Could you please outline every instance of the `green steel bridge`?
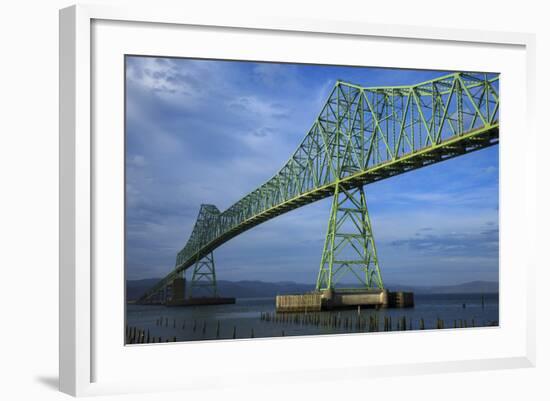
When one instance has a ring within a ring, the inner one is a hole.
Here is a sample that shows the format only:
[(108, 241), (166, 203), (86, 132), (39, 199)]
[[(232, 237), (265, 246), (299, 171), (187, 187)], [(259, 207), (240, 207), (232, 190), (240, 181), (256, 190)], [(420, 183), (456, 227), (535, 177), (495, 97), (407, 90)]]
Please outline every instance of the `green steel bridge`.
[(148, 302), (157, 297), (177, 278), (181, 277), (187, 269), (193, 268), (190, 287), (191, 295), (200, 287), (209, 291), (212, 296), (217, 296), (215, 269), (213, 251), (227, 241), (249, 229), (282, 214), (324, 198), (332, 197), (332, 203), (316, 286), (317, 290), (333, 288), (344, 275), (351, 274), (362, 288), (384, 288), (377, 257), (376, 248), (363, 187), (371, 183), (497, 144), (499, 140), (499, 74), (457, 72), (431, 80), (407, 86), (364, 87), (347, 82), (337, 81), (320, 112), (302, 141), (286, 163), (273, 177), (222, 212), (214, 205), (202, 204), (189, 240), (177, 255), (174, 269), (141, 297), (138, 302)]

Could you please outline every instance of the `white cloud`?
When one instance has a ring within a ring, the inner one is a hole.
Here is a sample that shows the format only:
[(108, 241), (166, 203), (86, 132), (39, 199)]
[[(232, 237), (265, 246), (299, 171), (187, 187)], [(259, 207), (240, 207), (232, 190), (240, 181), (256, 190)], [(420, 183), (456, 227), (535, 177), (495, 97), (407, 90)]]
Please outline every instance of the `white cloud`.
[(335, 83), (333, 80), (326, 80), (322, 85), (318, 87), (315, 97), (314, 101), (317, 106), (316, 108), (320, 111), (322, 107), (326, 102), (330, 95)]
[(202, 63), (191, 60), (184, 60), (148, 57), (133, 57), (128, 60), (126, 71), (126, 76), (128, 83), (136, 85), (146, 92), (153, 94), (163, 101), (183, 109), (195, 109), (208, 100), (209, 94), (206, 90), (209, 86), (201, 85), (201, 81), (216, 79), (217, 75), (213, 74), (207, 63)]
[(262, 99), (257, 96), (251, 95), (246, 96), (240, 96), (233, 98), (228, 101), (228, 106), (237, 112), (250, 113), (254, 119), (261, 119), (268, 118), (270, 119), (279, 117), (288, 113), (288, 111), (281, 105), (268, 101)]
[(134, 155), (128, 161), (131, 166), (136, 167), (145, 167), (147, 164), (145, 157), (141, 155), (136, 155), (138, 154)]
[(294, 66), (274, 63), (259, 63), (254, 66), (253, 72), (253, 76), (255, 80), (271, 88), (276, 88), (287, 87), (285, 86), (296, 84), (297, 79), (296, 74), (296, 70)]

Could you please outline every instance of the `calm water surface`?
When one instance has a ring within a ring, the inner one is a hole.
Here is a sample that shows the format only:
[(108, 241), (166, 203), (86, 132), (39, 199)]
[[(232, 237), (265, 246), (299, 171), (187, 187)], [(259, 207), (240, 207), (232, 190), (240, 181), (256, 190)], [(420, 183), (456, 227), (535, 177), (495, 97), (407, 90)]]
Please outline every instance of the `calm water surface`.
[[(343, 323), (338, 328), (331, 325), (304, 324), (304, 314), (286, 314), (286, 321), (268, 321), (261, 318), (263, 314), (274, 315), (275, 305), (274, 297), (267, 298), (245, 298), (237, 299), (234, 305), (195, 306), (189, 307), (169, 307), (154, 305), (127, 305), (127, 326), (137, 328), (149, 333), (151, 337), (181, 341), (189, 341), (218, 339), (248, 338), (291, 336), (362, 332), (369, 331), (368, 326), (361, 329), (354, 327), (344, 327)], [(361, 309), (360, 314), (362, 320), (368, 322), (370, 318), (378, 317), (379, 329), (383, 331), (384, 317), (392, 318), (392, 330), (397, 330), (396, 324), (405, 316), (407, 328), (419, 329), (420, 319), (424, 319), (425, 329), (435, 329), (437, 319), (443, 319), (445, 328), (454, 328), (455, 322), (459, 328), (461, 322), (466, 321), (469, 328), (473, 323), (476, 327), (498, 325), (499, 317), (498, 294), (483, 294), (484, 306), (482, 307), (482, 294), (415, 294), (415, 307), (402, 309)], [(359, 312), (355, 309), (316, 313), (316, 317), (321, 322), (336, 318), (343, 321), (356, 320)], [(310, 320), (314, 317), (309, 313)]]

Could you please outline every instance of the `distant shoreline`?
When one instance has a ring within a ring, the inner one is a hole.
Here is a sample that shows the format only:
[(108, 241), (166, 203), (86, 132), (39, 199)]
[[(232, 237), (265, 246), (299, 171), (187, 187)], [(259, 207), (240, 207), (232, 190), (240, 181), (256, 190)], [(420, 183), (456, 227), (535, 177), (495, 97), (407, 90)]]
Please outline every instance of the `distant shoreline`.
[[(218, 280), (218, 292), (226, 296), (238, 298), (263, 298), (274, 297), (278, 295), (298, 294), (313, 291), (312, 284), (307, 284), (291, 282), (279, 282), (247, 281), (234, 281)], [(466, 295), (470, 294), (487, 295), (499, 295), (499, 287), (497, 282), (475, 281), (449, 286), (411, 286), (395, 284), (389, 284), (385, 287), (393, 291), (411, 291), (418, 295)], [(158, 281), (158, 279), (145, 279), (141, 280), (127, 280), (127, 299), (130, 301), (137, 299)]]

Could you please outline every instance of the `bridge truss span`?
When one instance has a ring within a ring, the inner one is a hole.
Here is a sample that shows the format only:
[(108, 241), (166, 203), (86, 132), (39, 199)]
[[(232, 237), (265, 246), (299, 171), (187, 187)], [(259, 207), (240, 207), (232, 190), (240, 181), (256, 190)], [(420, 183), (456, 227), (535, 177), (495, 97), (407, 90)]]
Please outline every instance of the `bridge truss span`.
[(146, 299), (228, 240), (255, 226), (284, 213), (324, 198), (358, 188), (368, 184), (496, 144), (499, 138), (499, 74), (458, 72), (409, 86), (364, 87), (343, 81), (336, 82), (320, 112), (297, 149), (282, 168), (270, 179), (221, 213), (214, 205), (202, 205), (195, 225), (187, 243), (177, 255), (174, 270), (141, 298)]

